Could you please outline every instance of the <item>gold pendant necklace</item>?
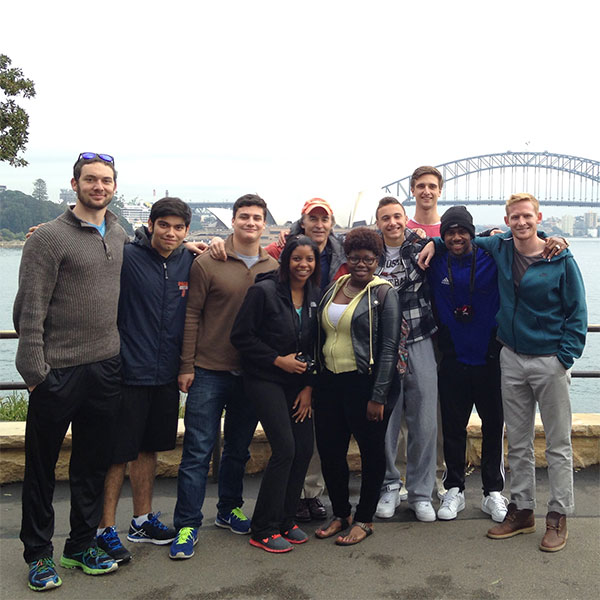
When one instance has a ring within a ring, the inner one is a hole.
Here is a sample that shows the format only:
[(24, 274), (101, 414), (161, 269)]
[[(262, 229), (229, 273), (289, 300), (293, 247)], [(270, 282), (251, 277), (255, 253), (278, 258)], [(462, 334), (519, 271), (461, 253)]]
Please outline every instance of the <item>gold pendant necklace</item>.
[(350, 289), (349, 282), (350, 284), (350, 279), (348, 279), (348, 281), (342, 287), (342, 291), (345, 297), (346, 296), (350, 300), (356, 297), (362, 290), (363, 289), (359, 289), (355, 291)]

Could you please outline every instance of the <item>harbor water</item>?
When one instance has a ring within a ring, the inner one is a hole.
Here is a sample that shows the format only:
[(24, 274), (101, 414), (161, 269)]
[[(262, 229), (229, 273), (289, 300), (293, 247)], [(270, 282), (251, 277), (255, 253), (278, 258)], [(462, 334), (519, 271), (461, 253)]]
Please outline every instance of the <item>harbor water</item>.
[[(586, 239), (569, 239), (570, 248), (576, 259), (583, 276), (585, 284), (589, 323), (600, 324), (600, 278), (597, 274), (600, 260), (600, 239)], [(0, 287), (0, 330), (14, 330), (12, 320), (12, 307), (18, 284), (18, 272), (22, 248), (0, 248), (0, 269), (2, 285)], [(582, 413), (600, 413), (600, 378), (572, 378), (571, 397), (573, 412)], [(600, 333), (589, 333), (583, 356), (575, 362), (574, 371), (600, 371)], [(14, 365), (17, 340), (0, 340), (0, 381), (20, 381), (21, 379)]]

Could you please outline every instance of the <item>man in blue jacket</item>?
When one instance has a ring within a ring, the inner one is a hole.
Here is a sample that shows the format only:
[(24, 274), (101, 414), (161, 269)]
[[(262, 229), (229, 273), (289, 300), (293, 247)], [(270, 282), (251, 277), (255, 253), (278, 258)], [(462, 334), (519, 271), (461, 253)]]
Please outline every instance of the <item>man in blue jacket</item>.
[(474, 404), (482, 421), (482, 452), (481, 473), (483, 488), (481, 508), (497, 522), (502, 522), (507, 513), (506, 500), (501, 494), (504, 484), (503, 453), (503, 420), (499, 357), (500, 345), (496, 339), (496, 316), (499, 306), (499, 297), (496, 265), (493, 258), (484, 250), (472, 244), (475, 233), (472, 216), (464, 206), (453, 206), (442, 215), (440, 233), (446, 248), (436, 254), (427, 273), (433, 297), (435, 315), (439, 327), (437, 341), (441, 356), (438, 378), (446, 469), (444, 483), (447, 490), (438, 512), (438, 519), (453, 520), (465, 506), (465, 457), (467, 437), (467, 426)]
[(570, 370), (575, 359), (582, 355), (587, 328), (587, 313), (582, 276), (572, 254), (567, 250), (546, 260), (541, 256), (546, 243), (537, 236), (537, 226), (542, 217), (536, 197), (526, 193), (512, 195), (507, 201), (505, 222), (511, 231), (488, 238), (477, 238), (476, 243), (487, 250), (495, 259), (499, 273), (500, 309), (497, 315), (498, 337), (503, 346), (500, 357), (502, 376), (502, 394), (508, 444), (508, 455), (511, 472), (511, 501), (504, 521), (488, 531), (488, 538), (505, 539), (521, 533), (535, 532), (534, 509), (536, 505), (535, 494), (534, 421), (537, 404), (544, 425), (550, 494), (546, 519), (546, 532), (540, 544), (541, 551), (555, 552), (564, 548), (567, 538), (566, 516), (574, 512), (571, 433), (571, 408), (569, 396)]
[(175, 537), (176, 531), (160, 522), (158, 513), (152, 513), (152, 498), (157, 452), (174, 449), (176, 441), (179, 408), (178, 371), (188, 291), (189, 270), (195, 256), (181, 245), (189, 230), (192, 215), (189, 206), (178, 198), (166, 197), (153, 204), (147, 227), (138, 228), (134, 242), (125, 246), (122, 269), (118, 319), (120, 337), (123, 380), (121, 410), (112, 465), (106, 475), (103, 516), (98, 531), (98, 545), (118, 562), (127, 562), (132, 556), (121, 543), (115, 527), (116, 511), (127, 463), (129, 463), (133, 502), (133, 515), (127, 539), (132, 542), (147, 542), (160, 545), (169, 544)]

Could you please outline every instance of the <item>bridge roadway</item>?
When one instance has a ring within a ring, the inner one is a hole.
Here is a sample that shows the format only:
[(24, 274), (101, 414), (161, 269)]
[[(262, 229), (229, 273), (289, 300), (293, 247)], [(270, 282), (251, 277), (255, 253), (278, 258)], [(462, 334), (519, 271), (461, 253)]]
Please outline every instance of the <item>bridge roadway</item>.
[[(168, 558), (168, 548), (144, 544), (128, 544), (135, 558), (115, 573), (99, 577), (86, 576), (81, 571), (58, 568), (64, 585), (50, 594), (52, 599), (211, 600), (243, 600), (247, 599), (292, 600), (322, 599), (399, 600), (421, 599), (518, 600), (597, 599), (600, 595), (600, 468), (596, 466), (575, 472), (577, 515), (568, 520), (570, 536), (566, 549), (554, 555), (537, 550), (544, 530), (545, 503), (548, 493), (546, 469), (538, 469), (537, 476), (539, 505), (536, 511), (536, 533), (499, 541), (486, 538), (485, 533), (493, 522), (479, 510), (481, 477), (476, 470), (467, 479), (467, 507), (454, 522), (419, 523), (404, 502), (391, 520), (375, 522), (375, 534), (357, 546), (345, 548), (335, 546), (332, 540), (318, 540), (312, 536), (317, 524), (311, 524), (305, 528), (311, 535), (309, 542), (284, 555), (273, 555), (249, 546), (247, 536), (235, 535), (213, 525), (217, 492), (215, 484), (208, 484), (205, 505), (205, 525), (201, 528), (194, 558), (176, 562)], [(0, 503), (1, 525), (0, 550), (0, 598), (8, 600), (31, 599), (35, 594), (26, 587), (26, 566), (22, 559), (22, 548), (19, 537), (21, 484), (2, 485)], [(55, 494), (56, 523), (55, 556), (60, 556), (67, 531), (69, 501), (67, 483), (59, 482)], [(162, 479), (156, 482), (155, 507), (162, 511), (165, 522), (171, 522), (176, 494), (176, 480)], [(131, 512), (130, 490), (127, 482), (118, 512), (118, 523), (122, 531), (127, 528)], [(250, 476), (245, 479), (246, 511), (251, 514), (261, 476)], [(351, 491), (355, 500), (360, 480), (353, 475)]]

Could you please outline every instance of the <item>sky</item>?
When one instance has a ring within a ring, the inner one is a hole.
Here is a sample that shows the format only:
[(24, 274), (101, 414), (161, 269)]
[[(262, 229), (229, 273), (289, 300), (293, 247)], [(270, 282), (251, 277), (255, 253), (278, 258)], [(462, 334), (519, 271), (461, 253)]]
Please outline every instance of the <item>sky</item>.
[[(376, 203), (382, 186), (410, 174), (419, 164), (435, 165), (471, 156), (506, 151), (546, 151), (600, 160), (600, 129), (598, 89), (600, 4), (595, 0), (443, 1), (415, 2), (307, 0), (302, 2), (272, 1), (112, 1), (95, 2), (22, 0), (3, 4), (0, 50), (36, 84), (36, 98), (19, 102), (30, 114), (30, 137), (24, 157), (31, 164), (19, 169), (0, 162), (0, 185), (30, 193), (35, 179), (45, 179), (51, 199), (57, 200), (60, 189), (69, 187), (73, 163), (81, 151), (109, 153), (115, 157), (119, 191), (127, 199), (156, 200), (167, 193), (189, 200), (233, 200), (247, 192), (261, 194), (278, 222), (296, 218), (304, 202), (315, 195), (330, 200), (339, 223), (345, 220), (361, 191), (366, 201)], [(494, 207), (478, 211), (501, 215), (501, 207)]]

